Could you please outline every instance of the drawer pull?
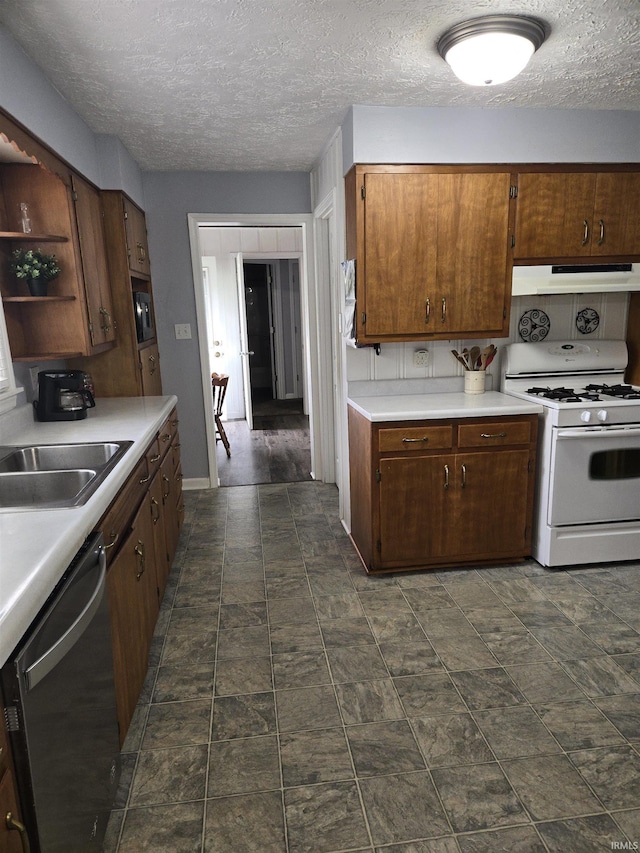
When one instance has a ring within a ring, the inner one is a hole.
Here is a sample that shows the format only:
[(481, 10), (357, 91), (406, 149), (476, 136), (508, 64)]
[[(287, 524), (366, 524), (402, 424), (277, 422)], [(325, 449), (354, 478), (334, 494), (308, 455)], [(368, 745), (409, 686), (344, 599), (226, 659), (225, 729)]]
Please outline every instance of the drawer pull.
[(466, 486), (466, 465), (463, 464), (461, 467), (462, 478), (461, 481), (461, 488), (465, 488)]
[(586, 246), (589, 241), (589, 222), (585, 219), (583, 223), (583, 227), (584, 229), (583, 233), (582, 246)]
[(148, 482), (151, 478), (151, 477), (152, 476), (148, 475), (139, 480), (139, 484), (142, 485)]
[(136, 579), (139, 580), (145, 571), (145, 551), (144, 544), (142, 540), (138, 540), (137, 544), (134, 548), (134, 553), (139, 557), (140, 565), (139, 570), (136, 575)]
[(427, 298), (425, 304), (425, 324), (428, 324), (430, 321), (430, 298)]
[(111, 532), (110, 536), (110, 540), (109, 544), (103, 546), (103, 550), (107, 550), (114, 547), (119, 538), (119, 532)]
[(26, 829), (24, 825), (14, 817), (11, 811), (8, 811), (5, 818), (5, 824), (8, 831), (16, 830), (19, 834), (22, 847), (23, 853), (30, 853), (30, 845)]
[(449, 467), (446, 463), (444, 466), (445, 477), (444, 488), (447, 489), (449, 488)]
[(507, 433), (505, 432), (500, 432), (502, 433), (493, 434), (489, 434), (483, 433), (480, 437), (484, 439), (488, 439), (503, 438), (507, 437)]
[(157, 454), (153, 456), (149, 460), (152, 464), (155, 463), (161, 458), (160, 454)]
[(402, 441), (404, 443), (413, 443), (428, 442), (429, 438), (426, 436), (419, 438), (403, 438)]

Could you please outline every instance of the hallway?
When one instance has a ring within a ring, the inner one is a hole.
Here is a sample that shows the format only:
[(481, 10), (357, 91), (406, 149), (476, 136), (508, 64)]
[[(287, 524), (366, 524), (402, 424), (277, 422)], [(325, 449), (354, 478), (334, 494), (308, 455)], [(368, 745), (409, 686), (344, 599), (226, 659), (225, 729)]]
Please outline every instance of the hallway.
[(218, 441), (216, 451), (220, 486), (230, 486), (296, 482), (311, 480), (311, 462), (309, 420), (302, 412), (302, 400), (269, 400), (254, 403), (254, 430), (250, 431), (245, 420), (225, 421), (224, 426), (231, 448), (231, 458), (227, 457), (222, 443)]

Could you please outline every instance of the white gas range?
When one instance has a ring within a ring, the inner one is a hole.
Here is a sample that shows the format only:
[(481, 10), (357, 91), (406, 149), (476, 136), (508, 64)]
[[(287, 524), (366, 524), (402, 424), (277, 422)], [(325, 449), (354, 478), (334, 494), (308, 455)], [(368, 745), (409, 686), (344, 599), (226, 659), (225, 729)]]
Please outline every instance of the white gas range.
[(640, 388), (624, 384), (624, 373), (628, 358), (625, 341), (601, 340), (587, 344), (577, 341), (547, 341), (540, 343), (517, 343), (506, 346), (503, 360), (501, 390), (505, 393), (542, 404), (545, 408), (540, 423), (540, 439), (532, 551), (536, 560), (546, 566), (601, 563), (640, 559)]

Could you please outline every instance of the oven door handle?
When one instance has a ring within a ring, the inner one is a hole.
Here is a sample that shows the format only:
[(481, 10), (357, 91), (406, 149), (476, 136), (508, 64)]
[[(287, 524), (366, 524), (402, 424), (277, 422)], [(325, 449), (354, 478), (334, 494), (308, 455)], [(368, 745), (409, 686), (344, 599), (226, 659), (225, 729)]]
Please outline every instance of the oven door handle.
[(577, 428), (559, 428), (556, 432), (556, 436), (557, 440), (578, 438), (585, 439), (602, 437), (605, 434), (613, 434), (624, 435), (625, 438), (640, 437), (640, 427), (632, 427), (620, 425), (603, 426), (599, 427)]

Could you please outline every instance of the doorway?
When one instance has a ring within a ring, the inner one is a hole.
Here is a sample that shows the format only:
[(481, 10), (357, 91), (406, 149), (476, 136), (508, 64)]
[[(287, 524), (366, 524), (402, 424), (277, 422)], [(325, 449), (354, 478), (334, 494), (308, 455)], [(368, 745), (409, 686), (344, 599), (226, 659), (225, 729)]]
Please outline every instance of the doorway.
[[(273, 264), (286, 259), (296, 260), (299, 283), (301, 364), (297, 374), (304, 404), (303, 416), (308, 417), (308, 438), (310, 460), (305, 477), (334, 483), (333, 454), (325, 449), (333, 440), (330, 388), (320, 370), (318, 356), (320, 315), (325, 311), (324, 296), (316, 291), (312, 244), (313, 234), (313, 218), (307, 215), (209, 216), (189, 213), (189, 221), (200, 348), (201, 371), (210, 477), (209, 484), (213, 487), (221, 484), (218, 471), (221, 445), (216, 446), (214, 416), (210, 376), (213, 371), (230, 375), (224, 412), (227, 422), (244, 418), (242, 393), (241, 360), (238, 330), (239, 318), (235, 257), (240, 252), (252, 260)], [(219, 314), (207, 295), (221, 278), (227, 282)], [(255, 430), (250, 433), (253, 440), (268, 436), (260, 436)], [(288, 440), (292, 441), (295, 430), (289, 430)]]
[[(221, 486), (292, 482), (311, 480), (311, 455), (308, 417), (303, 396), (299, 268), (298, 258), (282, 258), (269, 261), (246, 258), (238, 253), (236, 261), (239, 319), (239, 341), (245, 417), (225, 420), (224, 428), (233, 450), (229, 456), (220, 442), (217, 447), (218, 476)], [(213, 305), (220, 299), (220, 293), (210, 292)]]

